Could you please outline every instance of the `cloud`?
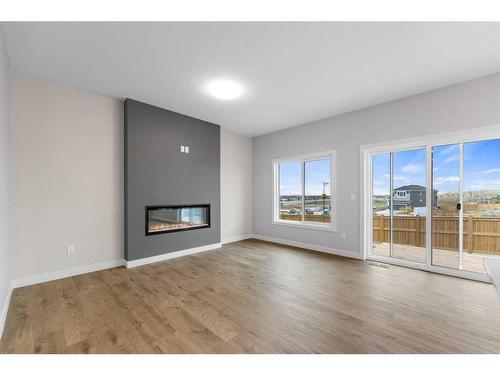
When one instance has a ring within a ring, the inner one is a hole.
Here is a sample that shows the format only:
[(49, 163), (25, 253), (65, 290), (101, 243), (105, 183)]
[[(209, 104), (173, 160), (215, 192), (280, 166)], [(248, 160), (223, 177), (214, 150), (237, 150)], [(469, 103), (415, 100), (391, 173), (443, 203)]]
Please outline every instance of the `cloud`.
[(377, 195), (382, 196), (380, 195), (385, 195), (389, 196), (390, 195), (388, 190), (383, 188), (374, 188), (373, 195)]
[(402, 176), (394, 175), (393, 180), (395, 182), (399, 182), (406, 183), (408, 184), (410, 180), (409, 179), (407, 176)]
[(280, 185), (280, 194), (283, 195), (294, 195), (301, 194), (301, 187), (300, 183), (299, 185), (292, 183), (289, 184), (283, 185)]
[(401, 170), (406, 173), (416, 174), (424, 171), (424, 166), (421, 164), (414, 164), (411, 163), (406, 165)]
[(495, 190), (496, 191), (500, 190), (500, 179), (488, 179), (484, 180), (476, 180), (469, 184), (466, 183), (465, 188), (464, 186), (465, 191), (491, 190)]
[(440, 151), (438, 153), (439, 156), (444, 156), (448, 155), (452, 153), (457, 153), (458, 151), (458, 145), (449, 145), (447, 146), (439, 146)]
[(447, 158), (443, 161), (443, 164), (447, 164), (455, 161), (458, 161), (458, 155), (454, 155), (452, 156), (451, 156)]
[(493, 173), (500, 172), (500, 168), (491, 168), (493, 169), (482, 170), (484, 171), (480, 171), (477, 173), (484, 174), (489, 174)]
[(441, 185), (448, 182), (457, 182), (459, 181), (459, 177), (457, 176), (443, 176), (445, 177), (440, 177), (434, 178), (433, 183), (434, 181), (434, 185)]

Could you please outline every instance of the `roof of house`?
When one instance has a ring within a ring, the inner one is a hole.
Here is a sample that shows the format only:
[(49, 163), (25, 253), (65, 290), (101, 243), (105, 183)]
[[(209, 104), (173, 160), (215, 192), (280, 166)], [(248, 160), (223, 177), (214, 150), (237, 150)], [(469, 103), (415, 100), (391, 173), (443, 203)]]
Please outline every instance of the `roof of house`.
[(418, 185), (406, 185), (394, 189), (394, 191), (403, 191), (401, 190), (408, 191), (425, 191), (426, 189), (425, 187)]

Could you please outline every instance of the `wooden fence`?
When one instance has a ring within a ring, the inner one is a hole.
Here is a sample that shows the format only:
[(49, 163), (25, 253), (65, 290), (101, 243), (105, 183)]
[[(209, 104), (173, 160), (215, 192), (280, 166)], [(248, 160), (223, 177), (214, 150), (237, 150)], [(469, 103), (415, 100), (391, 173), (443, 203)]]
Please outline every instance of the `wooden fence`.
[[(329, 215), (324, 215), (326, 214), (320, 215), (309, 215), (305, 214), (305, 220), (311, 222), (318, 222), (329, 223), (331, 219)], [(284, 220), (301, 221), (303, 216), (299, 215), (285, 214), (280, 214), (280, 219)]]
[[(464, 237), (463, 241), (464, 251), (471, 253), (496, 254), (500, 254), (500, 218), (495, 218), (464, 216), (463, 225), (463, 233)], [(393, 243), (421, 247), (425, 247), (426, 218), (421, 216), (399, 215), (394, 217), (393, 224), (394, 228), (393, 235)], [(451, 250), (458, 250), (458, 232), (459, 218), (447, 216), (434, 216), (432, 222), (432, 236), (433, 248)], [(373, 242), (390, 242), (390, 216), (373, 216)]]

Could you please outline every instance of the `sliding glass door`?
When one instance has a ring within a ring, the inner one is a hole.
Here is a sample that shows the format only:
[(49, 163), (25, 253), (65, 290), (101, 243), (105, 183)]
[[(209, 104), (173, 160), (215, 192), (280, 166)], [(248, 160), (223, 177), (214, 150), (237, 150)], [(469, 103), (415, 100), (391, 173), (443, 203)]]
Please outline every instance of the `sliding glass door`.
[(487, 257), (500, 257), (500, 139), (488, 139), (474, 142), (461, 142), (446, 144), (425, 144), (419, 147), (374, 152), (367, 155), (371, 167), (370, 208), (369, 224), (370, 230), (368, 258), (446, 273), (471, 277), (475, 274), (485, 274), (483, 260)]
[(483, 262), (485, 257), (500, 257), (500, 139), (475, 142), (468, 142), (442, 146), (432, 147), (433, 179), (433, 187), (437, 202), (432, 211), (432, 265), (479, 273), (485, 273)]
[(460, 155), (461, 145), (457, 144), (437, 146), (432, 147), (432, 190), (433, 194), (432, 217), (432, 265), (456, 269), (460, 269), (461, 260), (460, 247), (460, 218), (461, 214), (460, 207), (461, 202), (460, 175)]
[(393, 152), (392, 192), (392, 200), (391, 209), (393, 226), (392, 243), (392, 258), (421, 263), (425, 263), (426, 249), (425, 245), (426, 239), (425, 227), (426, 225), (426, 150), (424, 148)]
[(463, 195), (462, 199), (463, 205), (462, 235), (463, 253), (462, 270), (485, 273), (483, 259), (489, 257), (500, 258), (500, 139), (494, 139), (484, 141), (463, 143)]
[(390, 153), (373, 155), (372, 162), (372, 173), (373, 177), (372, 184), (372, 225), (373, 229), (372, 234), (372, 253), (377, 256), (388, 257), (392, 256), (391, 240), (392, 230), (392, 220), (390, 208), (391, 206), (391, 170), (392, 158)]
[(426, 148), (415, 149), (374, 155), (372, 159), (372, 173), (373, 177), (372, 188), (372, 221), (373, 225), (372, 242), (372, 251), (374, 255), (414, 262), (425, 263), (426, 251), (426, 189)]

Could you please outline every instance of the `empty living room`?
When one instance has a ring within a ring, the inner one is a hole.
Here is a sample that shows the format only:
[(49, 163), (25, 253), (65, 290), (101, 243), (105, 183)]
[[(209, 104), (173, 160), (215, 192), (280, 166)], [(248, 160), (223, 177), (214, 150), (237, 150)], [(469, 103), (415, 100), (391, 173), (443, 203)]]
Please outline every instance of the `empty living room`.
[(22, 366), (32, 366), (25, 371), (117, 371), (136, 374), (143, 366), (181, 372), (221, 370), (235, 361), (227, 373), (286, 370), (303, 373), (322, 363), (324, 372), (341, 363), (340, 371), (378, 371), (386, 375), (396, 362), (411, 373), (458, 366), (468, 372), (500, 366), (500, 22), (471, 15), (471, 19), (406, 17), (324, 20), (313, 17), (293, 18), (223, 16), (159, 19), (152, 12), (118, 19), (96, 5), (75, 18), (74, 13), (36, 16), (31, 7), (0, 18), (0, 374), (16, 374)]

